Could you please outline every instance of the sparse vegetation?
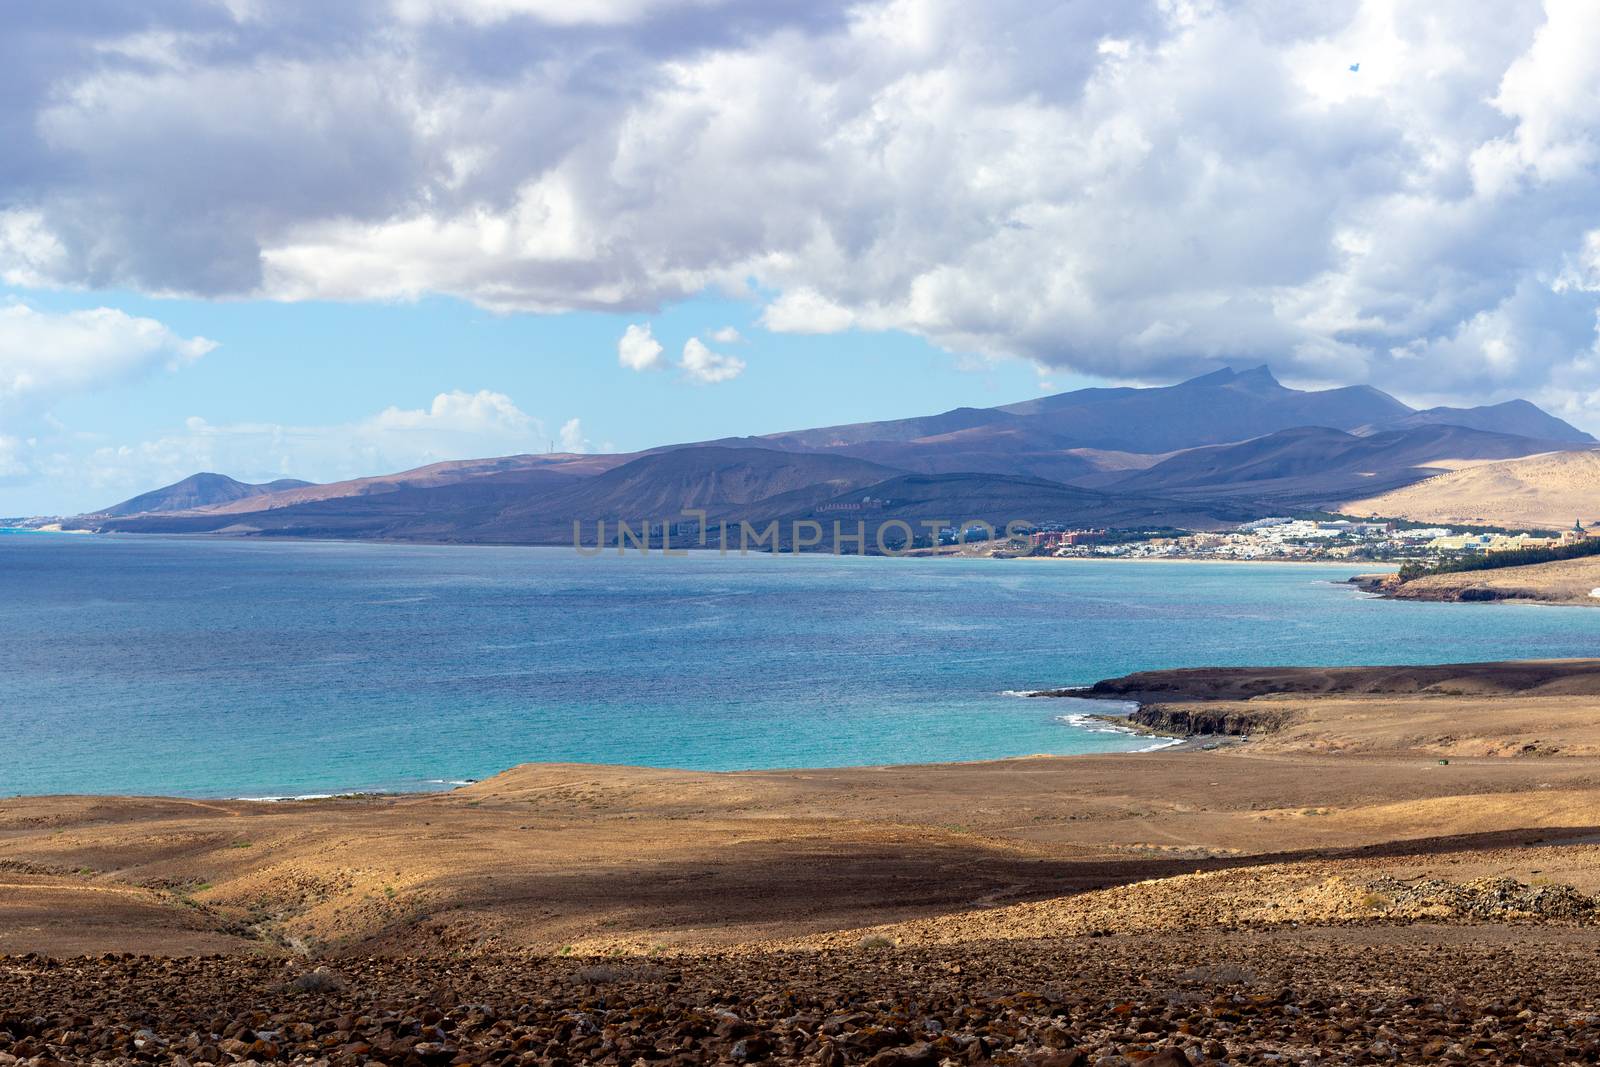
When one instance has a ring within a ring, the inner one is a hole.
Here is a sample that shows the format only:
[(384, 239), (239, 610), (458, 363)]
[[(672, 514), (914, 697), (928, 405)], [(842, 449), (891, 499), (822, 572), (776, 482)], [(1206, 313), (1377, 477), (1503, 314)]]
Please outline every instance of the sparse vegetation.
[(894, 948), (896, 943), (890, 938), (885, 935), (866, 935), (858, 941), (857, 947), (864, 950), (879, 951)]
[(346, 983), (340, 975), (326, 968), (320, 967), (298, 976), (287, 983), (286, 988), (290, 991), (298, 993), (325, 994), (341, 992), (346, 989)]
[(1362, 910), (1369, 912), (1380, 912), (1389, 910), (1394, 902), (1392, 896), (1379, 892), (1368, 892), (1360, 899), (1359, 904)]
[(1400, 568), (1399, 577), (1402, 582), (1432, 574), (1455, 573), (1488, 570), (1581, 558), (1600, 554), (1600, 538), (1591, 538), (1574, 544), (1542, 548), (1529, 548), (1470, 555), (1429, 565), (1413, 562), (1407, 563)]

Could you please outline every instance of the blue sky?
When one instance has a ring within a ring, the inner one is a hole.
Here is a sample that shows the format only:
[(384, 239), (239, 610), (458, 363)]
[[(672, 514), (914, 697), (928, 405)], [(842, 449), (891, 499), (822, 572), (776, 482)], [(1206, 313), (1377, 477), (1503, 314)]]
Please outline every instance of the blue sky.
[[(41, 479), (0, 486), (0, 514), (57, 514), (104, 506), (215, 456), (232, 476), (254, 481), (289, 476), (321, 481), (368, 474), (442, 458), (563, 448), (562, 429), (578, 419), (583, 449), (629, 451), (661, 444), (927, 413), (965, 404), (987, 406), (1038, 395), (1045, 380), (1028, 361), (982, 359), (951, 354), (904, 332), (869, 333), (855, 330), (824, 336), (771, 333), (759, 324), (760, 305), (709, 296), (680, 301), (656, 314), (496, 313), (447, 296), (400, 302), (359, 302), (162, 299), (125, 291), (55, 291), (0, 288), (0, 299), (54, 315), (108, 306), (162, 323), (180, 337), (205, 337), (217, 346), (192, 362), (107, 381), (54, 399), (47, 424), (34, 431), (41, 447), (86, 457), (78, 483)], [(412, 443), (388, 442), (376, 467), (323, 440), (388, 408), (427, 409), (438, 394), (500, 393), (531, 419), (527, 425), (489, 425)], [(619, 364), (618, 341), (629, 325), (646, 325), (670, 357), (692, 337), (746, 365), (733, 380), (703, 385), (670, 366), (641, 374)], [(189, 441), (194, 417), (218, 428), (271, 424), (312, 430), (319, 440), (291, 452), (261, 446), (259, 435), (243, 433), (237, 448), (172, 449), (155, 459), (93, 461), (94, 451), (167, 439)], [(729, 326), (741, 334), (738, 342), (709, 339)], [(1065, 389), (1080, 382), (1068, 373), (1047, 379)]]
[[(1089, 382), (1158, 384), (1228, 365), (1266, 364), (1295, 386), (1372, 384), (1415, 404), (1475, 404), (1525, 397), (1587, 430), (1600, 431), (1600, 127), (1600, 5), (1576, 0), (1339, 0), (1304, 6), (1269, 0), (525, 0), (11, 0), (0, 55), (0, 514), (93, 508), (205, 467), (244, 477), (333, 478), (563, 441), (576, 448), (618, 448), (998, 403)], [(617, 350), (628, 327), (650, 327), (652, 342)]]

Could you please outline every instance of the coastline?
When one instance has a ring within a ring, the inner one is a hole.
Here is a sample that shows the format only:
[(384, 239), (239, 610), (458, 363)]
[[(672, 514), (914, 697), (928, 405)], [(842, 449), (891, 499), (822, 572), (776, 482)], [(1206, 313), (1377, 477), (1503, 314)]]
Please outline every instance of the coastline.
[[(784, 553), (723, 551), (713, 547), (673, 545), (671, 557), (654, 547), (646, 554), (631, 548), (619, 554), (613, 547), (602, 551), (604, 557), (664, 559), (685, 557), (762, 558), (800, 558), (945, 559), (1005, 561), (1045, 561), (1061, 563), (1085, 562), (1096, 563), (1275, 565), (1384, 568), (1397, 566), (1378, 561), (1285, 558), (1253, 559), (1198, 557), (1096, 556), (1058, 557), (915, 549), (900, 553), (842, 553), (820, 552)], [(408, 538), (269, 537), (212, 533), (95, 531), (86, 529), (38, 530), (27, 528), (8, 528), (24, 533), (57, 533), (113, 539), (143, 539), (235, 544), (322, 544), (467, 548), (511, 548), (545, 550), (563, 550), (580, 555), (569, 542), (457, 541)]]
[[(524, 765), (449, 792), (278, 802), (99, 796), (0, 798), (0, 973), (42, 1022), (0, 1034), (0, 1050), (72, 1061), (73, 1012), (201, 1062), (272, 1061), (286, 1048), (354, 1065), (368, 1056), (444, 1063), (466, 1048), (525, 1055), (513, 1042), (535, 1026), (541, 1048), (683, 1048), (681, 1034), (697, 1034), (693, 1062), (748, 1062), (753, 1047), (769, 1062), (934, 1064), (938, 1040), (963, 1063), (1005, 1049), (1031, 1067), (1085, 1067), (1079, 1050), (1117, 1057), (1192, 1036), (1187, 1063), (1307, 1050), (1358, 1057), (1383, 1039), (1408, 1063), (1437, 1060), (1441, 1033), (1480, 1043), (1495, 1001), (1520, 1011), (1514, 1053), (1536, 1025), (1570, 1035), (1570, 1012), (1551, 1010), (1551, 975), (1578, 990), (1600, 947), (1600, 793), (1600, 659), (1359, 668), (1211, 668), (1147, 672), (1100, 681), (1088, 691), (1192, 723), (1249, 715), (1252, 740), (1194, 738), (1161, 751), (891, 767), (725, 772), (570, 764)], [(1420, 1026), (1371, 1031), (1413, 1009), (1418, 982), (1441, 1007)], [(1357, 1004), (1360, 1024), (1328, 1030), (1319, 1014)], [(992, 1046), (967, 1031), (970, 1007), (994, 1025)], [(793, 1056), (789, 1025), (825, 1043)], [(1129, 1026), (1129, 1013), (1162, 1020), (1160, 1033)], [(912, 1001), (939, 1026), (923, 1025), (895, 1006)], [(272, 1022), (232, 1005), (273, 1004)]]
[(1589, 556), (1574, 559), (1503, 567), (1424, 574), (1401, 583), (1374, 582), (1366, 589), (1385, 599), (1433, 602), (1523, 604), (1572, 607), (1600, 607), (1600, 557)]
[[(1392, 566), (1380, 561), (1295, 559), (1291, 558), (1275, 559), (1253, 559), (1190, 557), (1142, 557), (1096, 556), (1063, 557), (1045, 556), (1018, 556), (1007, 558), (1022, 561), (1045, 561), (1059, 563), (1081, 563), (1198, 564), (1221, 564), (1247, 566), (1285, 565), (1347, 569), (1352, 568), (1382, 568)], [(1397, 570), (1399, 565), (1391, 565)]]
[[(717, 772), (580, 764), (528, 764), (446, 792), (285, 801), (83, 796), (0, 799), (0, 951), (256, 952), (267, 943), (337, 954), (436, 949), (493, 935), (501, 944), (545, 951), (648, 953), (657, 944), (690, 952), (968, 913), (977, 899), (1004, 906), (1119, 886), (1146, 885), (1095, 922), (1139, 925), (1141, 912), (1118, 911), (1177, 877), (1247, 868), (1275, 878), (1285, 856), (1338, 859), (1373, 849), (1427, 850), (1430, 839), (1452, 839), (1446, 856), (1554, 833), (1582, 841), (1600, 816), (1600, 727), (1592, 717), (1600, 660), (1405, 668), (1272, 668), (1154, 672), (1101, 682), (1141, 709), (1185, 709), (1192, 723), (1247, 713), (1250, 739), (1194, 735), (1162, 750), (901, 766)], [(1566, 865), (1547, 848), (1515, 861), (1600, 889), (1600, 845)], [(932, 930), (988, 929), (983, 910)], [(1284, 713), (1267, 728), (1258, 716), (1264, 708)], [(1412, 872), (1429, 861), (1397, 861)]]

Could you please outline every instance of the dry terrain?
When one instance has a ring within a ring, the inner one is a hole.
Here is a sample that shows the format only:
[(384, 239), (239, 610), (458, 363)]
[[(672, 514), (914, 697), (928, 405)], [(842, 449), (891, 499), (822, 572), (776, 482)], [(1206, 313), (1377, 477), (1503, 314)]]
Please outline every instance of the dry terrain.
[(1339, 505), (1337, 510), (1356, 515), (1374, 515), (1432, 523), (1482, 525), (1512, 528), (1564, 529), (1578, 519), (1587, 524), (1600, 517), (1600, 451), (1552, 452), (1520, 459), (1462, 464), (1456, 469), (1392, 491)]
[(1017, 1063), (1344, 1062), (1563, 1062), (1600, 1056), (1600, 1004), (1589, 977), (1600, 945), (1600, 660), (1419, 668), (1157, 672), (1104, 683), (1107, 694), (1140, 694), (1144, 720), (1225, 730), (1227, 736), (1163, 752), (933, 766), (723, 774), (585, 766), (525, 766), (450, 794), (284, 803), (56, 796), (0, 800), (0, 1062), (302, 1060), (336, 1063), (599, 1062)]
[(1498, 600), (1600, 606), (1600, 596), (1594, 595), (1600, 588), (1600, 555), (1582, 558), (1483, 570), (1424, 575), (1393, 587), (1387, 595), (1400, 599), (1479, 601)]

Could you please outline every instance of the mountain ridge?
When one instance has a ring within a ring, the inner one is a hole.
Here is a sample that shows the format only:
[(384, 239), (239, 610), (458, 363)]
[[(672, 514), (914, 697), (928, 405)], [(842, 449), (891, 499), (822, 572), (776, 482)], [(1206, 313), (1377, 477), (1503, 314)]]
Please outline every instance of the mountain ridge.
[(189, 510), (195, 508), (258, 498), (278, 492), (310, 487), (315, 483), (286, 478), (264, 483), (246, 483), (215, 472), (199, 472), (169, 485), (137, 495), (93, 514), (116, 517), (144, 513), (156, 513)]
[(1595, 443), (1592, 437), (1523, 400), (1472, 408), (1414, 409), (1378, 389), (1361, 385), (1321, 390), (1289, 389), (1264, 365), (1241, 371), (1225, 368), (1168, 386), (1086, 388), (993, 408), (960, 407), (935, 415), (665, 446), (631, 454), (529, 454), (434, 463), (407, 471), (333, 483), (245, 487), (213, 496), (166, 487), (117, 506), (159, 505), (138, 514), (101, 512), (81, 525), (108, 530), (548, 543), (570, 539), (572, 523), (604, 519), (671, 524), (686, 510), (704, 510), (711, 521), (780, 516), (796, 520), (850, 509), (850, 494), (883, 497), (925, 519), (985, 519), (1003, 503), (1016, 517), (1061, 523), (1218, 526), (1290, 507), (1308, 508), (1391, 491), (1436, 475), (1452, 462), (1511, 459)]

